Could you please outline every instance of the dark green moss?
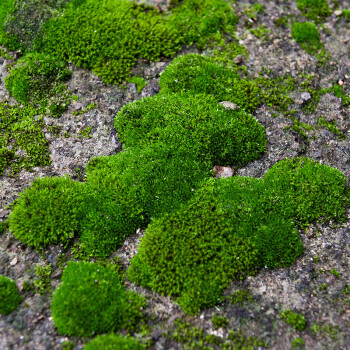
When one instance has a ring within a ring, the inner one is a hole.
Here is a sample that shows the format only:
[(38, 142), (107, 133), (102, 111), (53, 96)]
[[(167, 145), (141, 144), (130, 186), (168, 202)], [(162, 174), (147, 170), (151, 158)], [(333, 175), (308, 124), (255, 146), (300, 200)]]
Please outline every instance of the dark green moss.
[(36, 270), (35, 272), (36, 276), (34, 280), (33, 284), (38, 294), (45, 295), (51, 293), (51, 275), (53, 270), (51, 264), (47, 265), (48, 266), (38, 265), (36, 266)]
[(116, 334), (105, 334), (107, 335), (102, 335), (95, 338), (89, 343), (84, 347), (84, 350), (102, 350), (100, 349), (107, 350), (145, 350), (146, 347), (130, 336), (124, 337), (120, 335)]
[(229, 321), (227, 318), (219, 315), (214, 315), (211, 320), (215, 329), (217, 329), (221, 327), (226, 327), (228, 325)]
[(118, 275), (113, 271), (106, 267), (91, 263), (77, 262), (69, 262), (63, 273), (61, 285), (56, 290), (53, 296), (51, 307), (53, 320), (60, 334), (79, 336), (79, 337), (116, 331), (122, 328), (127, 328), (134, 327), (142, 317), (142, 313), (141, 309), (145, 306), (144, 298), (131, 292), (126, 291)]
[(292, 36), (296, 41), (296, 42), (300, 43), (302, 48), (309, 53), (312, 54), (318, 53), (316, 52), (323, 47), (320, 42), (320, 35), (318, 29), (314, 23), (308, 22), (296, 22), (298, 23), (293, 23), (292, 28)]
[(282, 28), (286, 28), (288, 25), (288, 18), (286, 16), (282, 16), (274, 20), (274, 23), (276, 27)]
[(17, 62), (5, 79), (5, 83), (6, 87), (16, 99), (19, 103), (29, 103), (35, 105), (39, 104), (43, 111), (54, 116), (57, 116), (67, 109), (70, 102), (69, 92), (64, 82), (71, 76), (71, 72), (67, 69), (65, 64), (52, 56), (38, 53), (28, 54)]
[(162, 74), (160, 80), (161, 94), (173, 92), (186, 92), (192, 94), (206, 93), (212, 95), (218, 101), (230, 101), (234, 103), (248, 111), (254, 111), (262, 102), (259, 96), (260, 91), (254, 82), (240, 78), (236, 71), (224, 67), (216, 63), (214, 58), (195, 54), (188, 54), (180, 57), (174, 60), (166, 69)]
[(317, 23), (319, 23), (324, 22), (326, 17), (328, 17), (331, 13), (327, 0), (297, 0), (297, 7), (306, 18), (313, 20)]
[(306, 326), (306, 322), (305, 317), (301, 314), (292, 312), (289, 308), (289, 310), (286, 310), (281, 313), (281, 318), (285, 320), (288, 324), (292, 325), (296, 330), (300, 331), (304, 330)]
[(43, 130), (45, 126), (43, 118), (40, 114), (41, 110), (30, 106), (10, 105), (6, 103), (0, 103), (0, 175), (9, 167), (14, 174), (19, 172), (23, 169), (30, 170), (34, 167), (39, 166), (45, 166), (51, 163), (48, 143), (45, 137)]
[(5, 315), (9, 314), (15, 310), (16, 310), (22, 300), (22, 298), (19, 294), (19, 292), (16, 283), (12, 280), (2, 275), (0, 275), (0, 314), (4, 314)]
[(260, 3), (256, 2), (251, 6), (245, 9), (244, 12), (248, 17), (252, 19), (257, 18), (259, 14), (261, 14), (265, 12), (264, 8)]

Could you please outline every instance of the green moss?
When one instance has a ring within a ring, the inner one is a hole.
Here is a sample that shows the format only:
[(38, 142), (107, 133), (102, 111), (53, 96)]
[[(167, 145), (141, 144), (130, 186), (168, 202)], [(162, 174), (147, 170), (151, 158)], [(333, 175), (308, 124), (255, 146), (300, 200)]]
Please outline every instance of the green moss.
[(317, 23), (319, 23), (324, 22), (326, 17), (327, 17), (331, 14), (331, 10), (328, 6), (327, 0), (297, 0), (297, 7), (306, 18), (313, 20)]
[(173, 9), (170, 15), (161, 15), (156, 8), (145, 5), (139, 5), (123, 0), (108, 0), (102, 3), (92, 0), (81, 1), (75, 0), (67, 4), (63, 15), (52, 19), (43, 26), (41, 38), (36, 40), (36, 49), (51, 53), (60, 58), (71, 62), (84, 68), (90, 68), (107, 83), (119, 83), (127, 77), (137, 58), (152, 60), (158, 60), (162, 57), (171, 57), (180, 49), (182, 45), (200, 41), (202, 46), (208, 42), (208, 37), (218, 32), (231, 30), (237, 20), (230, 7), (226, 2), (217, 0), (184, 0), (180, 6)]
[(84, 350), (102, 350), (100, 349), (109, 350), (146, 350), (145, 346), (141, 344), (136, 340), (130, 336), (124, 337), (120, 335), (114, 334), (105, 334), (107, 335), (102, 335), (95, 338), (89, 343), (84, 347)]
[(221, 327), (225, 327), (224, 328), (228, 325), (229, 321), (227, 318), (219, 315), (214, 315), (211, 320), (215, 329), (217, 329)]
[(288, 324), (292, 325), (296, 330), (300, 331), (304, 330), (306, 326), (306, 322), (305, 317), (301, 314), (292, 312), (289, 308), (289, 310), (286, 310), (281, 313), (281, 318), (285, 320)]
[(247, 291), (249, 290), (241, 290), (234, 292), (229, 298), (230, 302), (233, 304), (237, 304), (243, 306), (244, 303), (252, 301), (252, 295)]
[(5, 222), (0, 221), (0, 235), (1, 235), (5, 232), (6, 228), (6, 226), (7, 226)]
[(78, 134), (84, 138), (91, 138), (92, 136), (90, 135), (92, 128), (93, 127), (87, 127), (82, 129), (81, 129)]
[(325, 121), (327, 120), (323, 117), (319, 118), (317, 123), (318, 127), (323, 127), (327, 129), (334, 134), (340, 138), (338, 139), (344, 140), (346, 137), (339, 129), (335, 124), (335, 122), (333, 121)]
[(172, 94), (165, 96), (159, 95), (143, 99), (127, 105), (116, 116), (115, 125), (120, 141), (130, 147), (138, 145), (160, 142), (168, 145), (172, 148), (185, 151), (191, 149), (195, 159), (211, 162), (213, 166), (216, 164), (241, 166), (253, 160), (258, 159), (265, 150), (266, 140), (264, 129), (254, 117), (244, 111), (226, 110), (223, 106), (218, 105), (214, 97), (207, 95), (193, 95)]
[(18, 0), (4, 0), (0, 6), (0, 13), (2, 9), (4, 14), (3, 27), (3, 36), (0, 35), (0, 43), (13, 50), (29, 51), (33, 49), (33, 42), (38, 35), (43, 24), (52, 17), (61, 14), (63, 6), (70, 0), (48, 0), (44, 1), (40, 0), (28, 0), (24, 1)]
[(132, 83), (136, 84), (137, 88), (137, 92), (140, 93), (141, 93), (144, 88), (144, 87), (148, 85), (148, 83), (144, 78), (140, 77), (139, 77), (134, 76), (128, 79), (127, 78), (127, 83)]
[(60, 115), (69, 106), (69, 92), (64, 82), (70, 77), (71, 73), (66, 67), (64, 63), (51, 56), (44, 54), (35, 53), (33, 54), (28, 54), (17, 62), (5, 79), (5, 83), (6, 87), (16, 99), (19, 103), (30, 103), (34, 105), (39, 104), (43, 111), (54, 116)]
[(0, 103), (0, 175), (9, 167), (14, 174), (19, 172), (23, 169), (30, 170), (34, 167), (39, 166), (45, 166), (51, 163), (48, 144), (43, 131), (45, 125), (42, 116), (40, 116), (41, 111), (31, 106), (10, 105), (6, 103)]
[(164, 94), (172, 92), (186, 92), (192, 94), (206, 93), (214, 96), (217, 101), (230, 101), (234, 103), (248, 111), (254, 111), (262, 102), (259, 96), (260, 90), (253, 81), (241, 79), (236, 72), (216, 63), (214, 58), (194, 54), (190, 54), (179, 57), (172, 62), (161, 75), (160, 82), (161, 89), (160, 93)]
[(269, 38), (268, 34), (270, 33), (270, 30), (267, 29), (266, 26), (262, 25), (260, 25), (255, 28), (256, 29), (250, 29), (250, 32), (258, 38), (260, 38), (265, 42), (267, 42)]
[(347, 199), (346, 188), (346, 181), (343, 173), (336, 169), (328, 166), (322, 165), (317, 162), (307, 158), (299, 158), (287, 159), (279, 162), (274, 166), (265, 174), (264, 179), (265, 183), (269, 186), (271, 193), (271, 205), (275, 206), (276, 210), (281, 210), (280, 215), (293, 219), (299, 225), (304, 227), (315, 220), (318, 220), (322, 222), (333, 219), (342, 222), (345, 220), (345, 207)]
[(256, 2), (251, 6), (245, 9), (244, 12), (248, 17), (252, 19), (257, 18), (259, 14), (261, 14), (265, 12), (264, 8), (260, 3)]
[(337, 84), (334, 84), (333, 87), (332, 91), (333, 91), (335, 96), (342, 99), (343, 105), (346, 106), (350, 105), (350, 94), (345, 92), (343, 87)]
[(63, 273), (62, 282), (55, 292), (53, 296), (51, 307), (53, 320), (60, 334), (79, 336), (90, 336), (97, 334), (116, 331), (122, 328), (127, 328), (134, 327), (141, 318), (142, 314), (141, 308), (145, 306), (144, 298), (131, 292), (126, 291), (118, 275), (113, 271), (106, 267), (102, 267), (96, 264), (80, 262), (69, 262)]
[(292, 342), (292, 348), (301, 347), (305, 344), (302, 338), (298, 337), (299, 338), (294, 338)]
[(76, 183), (67, 178), (48, 178), (38, 179), (32, 183), (31, 187), (27, 188), (21, 193), (16, 201), (14, 208), (9, 217), (9, 225), (10, 229), (17, 239), (22, 242), (37, 248), (44, 247), (50, 244), (68, 244), (71, 239), (75, 236), (78, 228), (78, 211), (80, 198), (78, 188), (81, 183)]
[(288, 25), (288, 18), (286, 16), (282, 16), (274, 20), (274, 23), (276, 27), (282, 28), (286, 28)]
[(350, 10), (343, 9), (342, 12), (341, 17), (345, 19), (346, 21), (350, 22)]
[(334, 267), (330, 272), (330, 274), (334, 275), (335, 277), (339, 279), (341, 275)]
[(0, 314), (4, 314), (5, 315), (9, 314), (15, 310), (16, 310), (22, 300), (22, 298), (19, 294), (19, 292), (16, 283), (12, 280), (2, 275), (0, 275)]
[(292, 36), (296, 41), (296, 42), (300, 43), (302, 48), (306, 51), (311, 54), (315, 54), (315, 53), (324, 46), (320, 42), (320, 35), (318, 29), (314, 23), (308, 22), (297, 22), (292, 24)]
[(179, 304), (188, 313), (194, 314), (202, 308), (213, 305), (220, 300), (223, 290), (231, 280), (244, 278), (248, 274), (255, 273), (257, 266), (272, 268), (290, 265), (303, 251), (303, 246), (295, 226), (296, 223), (304, 227), (316, 219), (322, 221), (333, 219), (341, 221), (345, 219), (345, 207), (347, 199), (344, 175), (337, 170), (304, 158), (296, 158), (279, 162), (269, 170), (263, 179), (246, 178), (236, 177), (216, 180), (212, 179), (205, 181), (192, 199), (178, 210), (152, 222), (148, 227), (139, 247), (139, 252), (131, 261), (128, 276), (133, 281), (158, 292), (176, 297)]
[(36, 270), (35, 272), (36, 276), (34, 280), (33, 284), (35, 287), (38, 294), (45, 295), (51, 293), (51, 275), (53, 270), (51, 264), (50, 264), (46, 266), (38, 265), (36, 266)]

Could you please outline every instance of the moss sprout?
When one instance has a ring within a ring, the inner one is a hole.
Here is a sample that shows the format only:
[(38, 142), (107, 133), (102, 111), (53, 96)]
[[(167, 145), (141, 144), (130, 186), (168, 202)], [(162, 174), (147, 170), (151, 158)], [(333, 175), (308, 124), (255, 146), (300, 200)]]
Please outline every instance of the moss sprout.
[(145, 346), (133, 338), (129, 336), (124, 337), (120, 335), (116, 334), (107, 334), (101, 335), (96, 337), (89, 343), (84, 347), (84, 350), (98, 350), (102, 349), (107, 350), (145, 350), (146, 348)]
[(301, 314), (292, 312), (289, 308), (289, 310), (286, 310), (281, 313), (281, 318), (285, 320), (288, 324), (292, 325), (296, 330), (300, 331), (304, 330), (306, 326), (306, 322), (305, 317)]
[(5, 315), (9, 314), (15, 310), (16, 310), (22, 300), (22, 298), (19, 293), (16, 283), (12, 280), (6, 276), (0, 275), (0, 314), (4, 314)]
[(126, 291), (120, 279), (119, 275), (107, 267), (103, 267), (97, 264), (81, 262), (68, 262), (67, 267), (64, 271), (62, 277), (62, 282), (55, 292), (53, 296), (51, 307), (53, 320), (60, 334), (79, 336), (79, 337), (116, 331), (122, 328), (130, 328), (134, 327), (142, 317), (142, 313), (141, 309), (145, 306), (144, 298), (132, 292)]

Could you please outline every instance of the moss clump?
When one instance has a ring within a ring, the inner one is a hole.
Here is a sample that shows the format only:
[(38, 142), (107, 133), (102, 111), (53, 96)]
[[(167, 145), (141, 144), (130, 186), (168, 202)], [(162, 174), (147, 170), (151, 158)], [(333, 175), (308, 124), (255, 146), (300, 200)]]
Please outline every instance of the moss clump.
[(158, 60), (162, 57), (171, 57), (185, 44), (201, 41), (203, 46), (211, 35), (221, 31), (231, 30), (237, 19), (227, 3), (219, 0), (184, 0), (181, 6), (174, 8), (172, 13), (168, 16), (160, 14), (156, 8), (123, 0), (107, 0), (102, 3), (94, 0), (74, 0), (66, 5), (63, 15), (52, 19), (43, 26), (41, 38), (36, 40), (36, 50), (47, 52), (85, 68), (90, 68), (107, 83), (119, 83), (127, 77), (137, 58), (153, 60)]
[(346, 137), (343, 132), (342, 133), (336, 125), (334, 121), (325, 121), (327, 120), (323, 117), (322, 117), (318, 119), (317, 124), (318, 127), (323, 127), (327, 129), (335, 135), (339, 137), (339, 139), (343, 140), (347, 138)]
[(0, 174), (3, 174), (6, 169), (10, 168), (13, 173), (18, 173), (23, 169), (30, 170), (34, 167), (39, 166), (45, 166), (51, 163), (48, 144), (43, 131), (45, 125), (43, 119), (40, 115), (41, 111), (31, 106), (10, 105), (6, 103), (0, 103)]
[(265, 174), (264, 179), (270, 190), (270, 204), (280, 211), (280, 215), (293, 219), (299, 226), (304, 227), (316, 220), (322, 221), (335, 220), (342, 222), (346, 219), (345, 212), (345, 207), (347, 203), (347, 197), (346, 180), (344, 174), (332, 167), (326, 166), (307, 158), (299, 158), (287, 159), (279, 162), (274, 166)]
[(238, 74), (234, 71), (216, 63), (214, 58), (209, 57), (196, 54), (190, 54), (176, 58), (166, 69), (162, 74), (160, 79), (161, 93), (165, 94), (170, 92), (174, 93), (185, 92), (192, 94), (206, 93), (213, 96), (218, 101), (230, 101), (250, 112), (255, 110), (262, 102), (260, 95), (260, 90), (253, 81), (241, 79)]
[(5, 315), (9, 314), (15, 310), (16, 310), (22, 300), (22, 298), (19, 293), (16, 283), (12, 280), (2, 275), (0, 275), (0, 314), (4, 314)]
[(126, 291), (118, 275), (112, 270), (94, 263), (76, 262), (68, 262), (67, 267), (64, 271), (62, 277), (62, 282), (55, 292), (53, 296), (51, 307), (53, 320), (60, 334), (72, 335), (81, 337), (85, 336), (88, 337), (97, 334), (116, 331), (122, 328), (134, 327), (141, 318), (142, 314), (141, 308), (145, 306), (145, 302), (144, 298), (134, 293)]
[(292, 36), (296, 41), (296, 42), (300, 43), (302, 48), (306, 51), (311, 54), (315, 54), (317, 51), (323, 47), (320, 42), (320, 35), (318, 29), (314, 23), (308, 22), (296, 22), (298, 23), (293, 23), (292, 28)]
[(197, 313), (201, 308), (214, 305), (220, 298), (223, 290), (231, 280), (243, 278), (260, 267), (273, 268), (290, 265), (303, 251), (303, 246), (294, 223), (304, 226), (315, 220), (344, 220), (347, 197), (344, 175), (337, 170), (304, 158), (298, 158), (279, 162), (270, 169), (263, 179), (236, 177), (216, 180), (210, 179), (203, 183), (195, 197), (177, 211), (163, 216), (149, 225), (139, 247), (139, 253), (132, 259), (128, 274), (129, 278), (137, 283), (161, 293), (175, 296), (183, 309), (189, 313)]
[(345, 19), (346, 21), (350, 22), (350, 10), (343, 9), (342, 12), (341, 17)]
[(292, 312), (290, 309), (282, 312), (281, 317), (283, 319), (289, 324), (293, 326), (296, 330), (300, 331), (304, 330), (306, 326), (306, 322), (305, 317), (301, 314)]
[(17, 62), (14, 68), (11, 69), (10, 73), (5, 79), (6, 88), (11, 92), (18, 102), (23, 103), (40, 104), (44, 111), (54, 115), (58, 115), (64, 111), (68, 106), (69, 102), (69, 93), (67, 87), (63, 82), (67, 80), (71, 75), (70, 70), (66, 68), (66, 64), (47, 54), (34, 53), (28, 54)]
[(329, 16), (331, 13), (327, 0), (297, 0), (297, 7), (306, 18), (313, 20), (317, 23), (319, 23), (324, 22), (325, 18)]
[(100, 349), (109, 350), (145, 350), (146, 347), (133, 338), (129, 336), (124, 337), (120, 335), (114, 334), (108, 334), (99, 336), (94, 339), (84, 347), (84, 350), (102, 350)]
[(38, 179), (32, 183), (31, 187), (25, 189), (19, 196), (12, 212), (9, 217), (9, 227), (13, 234), (22, 242), (38, 248), (45, 247), (50, 244), (67, 244), (76, 234), (78, 227), (78, 221), (79, 201), (80, 201), (78, 188), (81, 183), (76, 183), (67, 178), (48, 178)]
[(254, 117), (244, 111), (226, 110), (223, 106), (218, 105), (214, 97), (207, 95), (192, 95), (173, 94), (165, 96), (159, 95), (134, 102), (124, 107), (117, 115), (115, 122), (115, 126), (121, 141), (130, 147), (137, 145), (161, 142), (179, 150), (186, 150), (191, 149), (195, 159), (202, 161), (207, 160), (213, 164), (241, 166), (253, 160), (258, 159), (265, 150), (266, 140), (264, 129)]
[(134, 76), (128, 79), (127, 80), (128, 83), (134, 83), (136, 85), (137, 89), (137, 93), (141, 93), (144, 88), (148, 85), (148, 83), (145, 79), (141, 77)]

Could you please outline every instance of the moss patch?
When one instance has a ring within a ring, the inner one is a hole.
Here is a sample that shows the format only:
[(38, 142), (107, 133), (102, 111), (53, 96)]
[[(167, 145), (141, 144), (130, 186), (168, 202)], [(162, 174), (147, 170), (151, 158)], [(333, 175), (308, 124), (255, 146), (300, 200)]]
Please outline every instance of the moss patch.
[(325, 18), (329, 16), (331, 13), (327, 0), (297, 0), (297, 7), (306, 18), (313, 20), (317, 23), (319, 23), (324, 22)]
[(45, 126), (42, 115), (40, 117), (41, 111), (31, 106), (10, 105), (6, 103), (0, 103), (0, 174), (3, 174), (6, 169), (10, 168), (13, 173), (18, 173), (23, 169), (30, 170), (34, 167), (39, 166), (45, 166), (51, 163), (48, 144), (43, 131)]
[(323, 47), (320, 42), (320, 35), (318, 29), (314, 23), (308, 22), (297, 22), (292, 24), (292, 36), (296, 41), (296, 42), (300, 43), (302, 48), (306, 51), (311, 54), (315, 54), (319, 49)]
[(132, 281), (161, 293), (177, 297), (177, 301), (186, 312), (195, 313), (204, 307), (212, 306), (219, 301), (223, 290), (231, 280), (243, 278), (248, 274), (254, 273), (257, 267), (265, 266), (271, 268), (290, 265), (303, 251), (303, 246), (294, 223), (304, 226), (316, 219), (323, 220), (335, 219), (341, 221), (345, 219), (346, 192), (344, 175), (335, 169), (321, 165), (309, 159), (298, 158), (279, 162), (270, 169), (263, 179), (244, 178), (238, 177), (217, 180), (211, 179), (205, 182), (194, 198), (176, 212), (166, 215), (155, 221), (148, 227), (139, 247), (139, 253), (132, 259), (128, 274)]
[(133, 338), (129, 336), (124, 337), (120, 335), (116, 334), (108, 334), (99, 336), (94, 339), (84, 347), (84, 350), (102, 350), (100, 349), (109, 350), (145, 350), (146, 347)]
[(19, 292), (16, 283), (12, 280), (11, 279), (4, 276), (0, 275), (0, 314), (4, 314), (5, 315), (9, 314), (15, 310), (16, 310), (22, 300), (22, 298), (19, 294)]
[(238, 19), (226, 2), (215, 0), (199, 0), (193, 1), (185, 0), (180, 6), (173, 9), (171, 14), (167, 16), (160, 14), (158, 10), (150, 6), (140, 5), (123, 0), (108, 0), (102, 3), (92, 0), (81, 1), (74, 0), (67, 4), (63, 15), (52, 19), (45, 24), (42, 31), (42, 36), (36, 40), (36, 50), (47, 52), (85, 68), (90, 68), (107, 83), (119, 83), (126, 78), (138, 58), (153, 60), (158, 60), (162, 57), (171, 57), (185, 44), (201, 41), (203, 46), (212, 34), (231, 29)]
[(69, 262), (63, 273), (61, 285), (57, 288), (53, 296), (51, 307), (53, 320), (60, 334), (79, 336), (91, 336), (94, 334), (116, 331), (122, 328), (127, 328), (134, 327), (141, 318), (142, 314), (141, 308), (145, 306), (144, 298), (131, 292), (127, 292), (121, 281), (119, 276), (112, 270), (107, 267), (103, 267), (97, 264), (80, 262)]

